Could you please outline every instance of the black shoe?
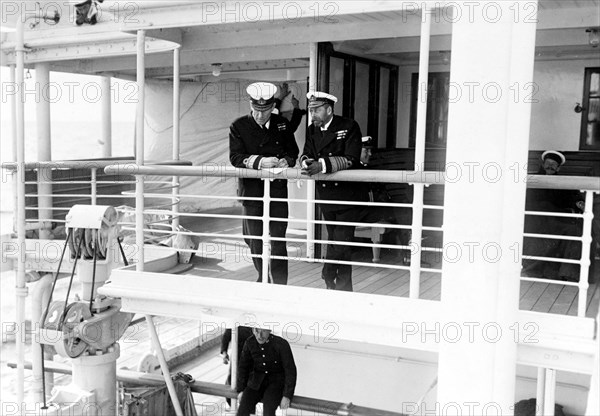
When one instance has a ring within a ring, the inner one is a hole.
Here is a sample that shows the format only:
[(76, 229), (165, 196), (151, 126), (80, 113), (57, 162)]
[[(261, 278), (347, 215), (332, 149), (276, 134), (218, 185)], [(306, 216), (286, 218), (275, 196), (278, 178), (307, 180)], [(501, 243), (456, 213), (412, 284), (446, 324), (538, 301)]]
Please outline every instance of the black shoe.
[(326, 289), (335, 290), (336, 286), (335, 282), (332, 280), (325, 280), (326, 285)]

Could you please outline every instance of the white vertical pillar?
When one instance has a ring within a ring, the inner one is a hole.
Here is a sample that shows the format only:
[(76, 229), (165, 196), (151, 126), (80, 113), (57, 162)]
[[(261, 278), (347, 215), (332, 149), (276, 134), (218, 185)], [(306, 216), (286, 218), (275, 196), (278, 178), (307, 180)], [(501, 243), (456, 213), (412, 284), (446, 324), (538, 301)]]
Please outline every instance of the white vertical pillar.
[[(136, 164), (141, 167), (144, 163), (144, 128), (145, 106), (145, 30), (137, 30), (137, 61), (136, 65), (138, 93), (138, 101), (136, 111), (136, 135), (135, 148)], [(143, 219), (144, 205), (144, 176), (136, 176), (136, 205), (135, 209), (136, 217), (136, 235), (137, 255), (136, 271), (144, 271), (144, 252), (143, 248), (144, 242), (144, 223)]]
[(537, 375), (536, 398), (536, 409), (535, 416), (544, 416), (545, 414), (544, 409), (545, 397), (546, 373), (546, 369), (543, 367), (538, 367)]
[(544, 411), (543, 416), (554, 416), (555, 412), (555, 403), (556, 381), (556, 369), (545, 369), (546, 373), (545, 381), (544, 404)]
[[(307, 258), (314, 259), (315, 253), (315, 243), (311, 241), (315, 239), (315, 224), (310, 222), (315, 219), (315, 181), (307, 180), (306, 183), (306, 196), (307, 200), (306, 217), (308, 221), (306, 225), (307, 235)], [(307, 91), (316, 91), (317, 85), (317, 71), (318, 47), (317, 43), (310, 43), (309, 58), (309, 82), (307, 87)], [(307, 112), (307, 117), (309, 124), (311, 121), (310, 116), (310, 112)]]
[(110, 158), (112, 155), (112, 134), (111, 93), (111, 77), (100, 77), (101, 95), (101, 132), (103, 147), (103, 158)]
[[(596, 335), (596, 345), (593, 370), (590, 383), (590, 387), (588, 395), (586, 411), (585, 415), (587, 416), (600, 415), (600, 395), (597, 393), (600, 389), (600, 339)], [(600, 314), (596, 314), (596, 334), (598, 334), (600, 330)]]
[[(463, 328), (460, 339), (445, 339), (443, 330), (440, 344), (438, 401), (442, 409), (451, 404), (479, 403), (474, 414), (513, 414), (517, 346), (514, 335), (519, 296), (520, 252), (524, 219), (525, 180), (518, 176), (527, 161), (530, 117), (530, 104), (525, 100), (526, 88), (533, 79), (533, 70), (536, 24), (515, 16), (513, 3), (489, 2), (491, 6), (469, 15), (464, 8), (452, 27), (452, 58), (450, 83), (459, 89), (461, 97), (450, 103), (448, 129), (447, 166), (460, 167), (461, 177), (445, 186), (444, 217), (444, 255), (441, 301), (441, 328)], [(464, 406), (463, 415), (470, 410)]]
[(24, 130), (25, 90), (24, 75), (24, 62), (26, 50), (24, 44), (25, 19), (21, 16), (16, 23), (16, 42), (15, 46), (16, 60), (16, 86), (19, 92), (19, 98), (16, 104), (16, 153), (17, 171), (15, 176), (16, 186), (17, 204), (15, 213), (16, 221), (17, 242), (19, 249), (19, 258), (17, 262), (17, 268), (15, 289), (16, 299), (16, 323), (17, 327), (16, 338), (17, 366), (17, 403), (23, 403), (24, 395), (24, 347), (25, 339), (24, 335), (25, 323), (25, 302), (28, 292), (25, 280), (25, 163)]
[(268, 283), (269, 281), (270, 262), (271, 250), (271, 243), (269, 223), (270, 223), (270, 208), (271, 198), (270, 187), (271, 181), (268, 179), (263, 179), (263, 208), (262, 223), (263, 227), (262, 234), (262, 239), (261, 243), (263, 247), (262, 254), (262, 283)]
[[(429, 51), (430, 47), (431, 19), (431, 11), (423, 5), (421, 22), (420, 41), (417, 116), (414, 170), (424, 170), (427, 102), (428, 90)], [(419, 183), (414, 183), (412, 215), (411, 242), (421, 248), (422, 237), (424, 194), (425, 184)], [(422, 250), (411, 250), (410, 278), (409, 297), (414, 299), (419, 297), (420, 289), (420, 273)]]
[[(49, 238), (51, 233), (46, 227), (52, 221), (52, 187), (52, 169), (48, 168), (40, 168), (38, 171), (38, 217), (41, 227), (39, 233), (40, 238), (45, 239)], [(36, 103), (36, 115), (37, 133), (38, 149), (37, 160), (42, 162), (51, 160), (51, 132), (50, 101), (42, 97)], [(41, 91), (47, 90), (50, 80), (49, 63), (40, 63), (35, 66), (36, 81)]]
[[(173, 50), (173, 62), (174, 66), (173, 71), (173, 126), (172, 149), (172, 160), (180, 160), (180, 48), (179, 46)], [(172, 224), (172, 230), (177, 231), (179, 224), (179, 179), (178, 175), (172, 178), (172, 204), (173, 215)]]

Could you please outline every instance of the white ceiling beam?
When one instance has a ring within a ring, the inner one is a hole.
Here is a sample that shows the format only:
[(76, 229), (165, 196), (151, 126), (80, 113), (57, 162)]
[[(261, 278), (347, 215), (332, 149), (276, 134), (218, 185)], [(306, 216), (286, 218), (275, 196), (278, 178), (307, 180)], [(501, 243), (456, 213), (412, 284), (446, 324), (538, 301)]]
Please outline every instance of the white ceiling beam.
[[(297, 42), (298, 38), (305, 42), (331, 42), (366, 39), (395, 38), (402, 38), (408, 36), (418, 37), (420, 32), (420, 18), (411, 18), (401, 24), (395, 20), (362, 22), (342, 22), (334, 24), (323, 24), (311, 22), (300, 25), (288, 25), (284, 29), (279, 26), (256, 27), (246, 30), (213, 33), (205, 28), (192, 29), (188, 34), (184, 35), (183, 48), (196, 50), (213, 49), (228, 47), (233, 44), (239, 47), (246, 46), (253, 46), (259, 43), (266, 46)], [(447, 35), (451, 33), (451, 25), (446, 22), (432, 25), (432, 34), (437, 35)]]
[[(266, 61), (265, 65), (270, 61), (275, 60), (307, 58), (309, 49), (309, 44), (293, 44), (276, 46), (268, 48), (258, 47), (234, 48), (211, 51), (189, 52), (191, 51), (181, 52), (181, 67), (215, 63), (246, 62)], [(118, 56), (118, 57), (89, 60), (81, 62), (80, 67), (85, 67), (88, 73), (126, 72), (135, 69), (136, 56)], [(172, 53), (149, 54), (145, 62), (147, 70), (172, 67)]]
[[(277, 60), (270, 60), (267, 62), (247, 62), (223, 63), (221, 72), (222, 76), (228, 73), (253, 72), (257, 71), (281, 69), (282, 70), (304, 68), (308, 67), (308, 60), (302, 59), (281, 59)], [(210, 63), (204, 63), (193, 65), (185, 65), (180, 67), (180, 72), (182, 76), (199, 75), (206, 75), (211, 74), (212, 68)], [(173, 73), (172, 68), (157, 68), (146, 70), (146, 76), (151, 78), (172, 77)]]

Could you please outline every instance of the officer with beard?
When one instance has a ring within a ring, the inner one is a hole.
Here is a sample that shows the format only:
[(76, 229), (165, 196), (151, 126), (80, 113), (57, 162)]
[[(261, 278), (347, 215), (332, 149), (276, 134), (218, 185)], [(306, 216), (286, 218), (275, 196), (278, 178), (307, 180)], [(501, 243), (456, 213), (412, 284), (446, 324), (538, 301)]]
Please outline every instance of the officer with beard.
[[(362, 135), (358, 123), (351, 119), (334, 115), (334, 104), (338, 101), (335, 96), (322, 92), (310, 92), (306, 95), (309, 100), (308, 107), (312, 122), (308, 129), (307, 139), (300, 160), (303, 174), (310, 175), (336, 172), (342, 170), (360, 167), (361, 141)], [(335, 224), (335, 222), (357, 222), (361, 211), (356, 205), (334, 204), (318, 204), (327, 223), (328, 240), (338, 242), (348, 242), (352, 240), (355, 227)], [(338, 181), (316, 181), (317, 200), (369, 201), (365, 187), (357, 187), (355, 183)], [(322, 271), (322, 277), (325, 281), (327, 289), (352, 291), (352, 265), (325, 262)], [(351, 246), (330, 243), (327, 248), (326, 260), (343, 261), (351, 261)]]

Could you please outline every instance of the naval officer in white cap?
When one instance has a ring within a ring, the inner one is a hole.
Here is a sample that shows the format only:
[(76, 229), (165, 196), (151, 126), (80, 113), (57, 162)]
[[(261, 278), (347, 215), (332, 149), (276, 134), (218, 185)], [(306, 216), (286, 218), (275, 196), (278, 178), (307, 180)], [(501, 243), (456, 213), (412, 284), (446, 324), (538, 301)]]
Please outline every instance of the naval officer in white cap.
[[(248, 86), (246, 90), (250, 98), (250, 114), (238, 118), (231, 124), (229, 136), (230, 162), (237, 168), (257, 169), (294, 167), (299, 153), (298, 147), (287, 119), (272, 112), (275, 104), (275, 95), (277, 88), (273, 83), (257, 82)], [(239, 178), (238, 183), (238, 195), (242, 197), (263, 197), (263, 184), (261, 179)], [(270, 274), (274, 284), (287, 284), (288, 272), (288, 260), (270, 260)], [(258, 281), (262, 280), (262, 261), (261, 257), (263, 244), (261, 239), (247, 238), (245, 241), (254, 255), (253, 262), (258, 274)], [(242, 200), (244, 216), (263, 216), (263, 202), (259, 200)], [(243, 219), (243, 232), (245, 236), (262, 236), (262, 220)], [(271, 198), (287, 198), (287, 180), (277, 179), (271, 182)], [(288, 202), (271, 202), (270, 207), (270, 216), (288, 219)], [(269, 223), (270, 237), (285, 237), (288, 223), (284, 221), (274, 221)], [(273, 256), (287, 256), (286, 241), (271, 241), (271, 252)]]
[[(309, 175), (334, 172), (347, 169), (360, 167), (360, 158), (362, 146), (362, 135), (358, 123), (351, 119), (334, 115), (334, 104), (338, 101), (335, 96), (322, 92), (310, 92), (306, 95), (309, 101), (308, 107), (312, 122), (308, 129), (307, 139), (300, 159), (303, 173)], [(369, 201), (366, 187), (349, 182), (317, 181), (316, 186), (317, 199), (324, 200)], [(325, 262), (322, 271), (322, 277), (325, 281), (327, 289), (352, 291), (352, 266)], [(360, 209), (356, 206), (341, 204), (320, 204), (320, 208), (326, 221), (358, 222)], [(326, 224), (329, 241), (348, 242), (353, 238), (355, 227), (332, 224)], [(326, 260), (351, 261), (351, 246), (336, 244), (328, 244), (326, 256)]]

